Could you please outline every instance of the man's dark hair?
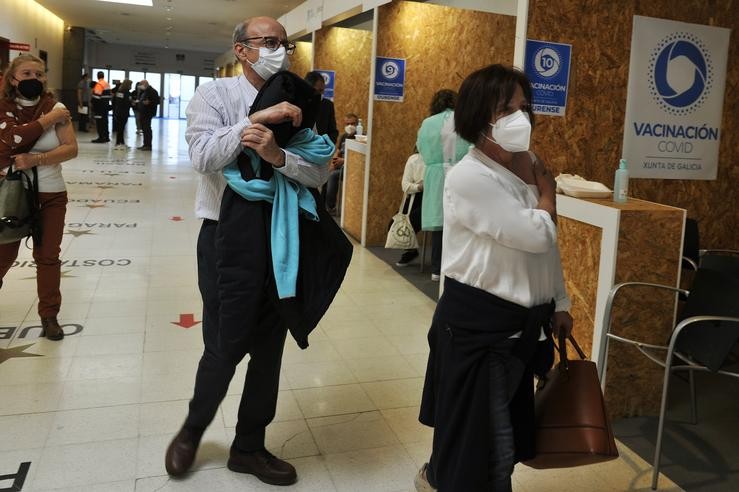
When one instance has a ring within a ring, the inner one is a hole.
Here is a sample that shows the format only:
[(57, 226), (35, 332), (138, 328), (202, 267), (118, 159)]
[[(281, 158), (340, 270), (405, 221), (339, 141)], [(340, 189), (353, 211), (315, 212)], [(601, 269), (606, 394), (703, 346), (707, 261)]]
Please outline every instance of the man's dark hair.
[[(505, 108), (510, 102), (518, 85), (522, 87), (524, 96), (530, 105), (532, 96), (530, 82), (524, 73), (514, 68), (504, 66), (496, 63), (476, 71), (469, 75), (462, 83), (457, 100), (455, 111), (455, 131), (462, 138), (473, 143), (478, 141), (481, 133), (486, 132), (495, 112), (501, 108)], [(532, 126), (534, 126), (534, 115), (529, 106), (527, 110)]]
[(81, 77), (81, 80), (83, 80), (87, 78), (88, 76), (88, 74), (87, 73), (83, 73)]
[(304, 79), (309, 85), (313, 86), (319, 81), (324, 81), (324, 79), (321, 73), (317, 71), (311, 71), (306, 74), (306, 75)]
[(105, 75), (104, 72), (100, 71), (98, 72), (97, 73), (97, 79), (103, 79)]
[(454, 109), (457, 97), (457, 93), (449, 89), (442, 89), (434, 94), (430, 106), (430, 115), (434, 115), (442, 112), (448, 109)]

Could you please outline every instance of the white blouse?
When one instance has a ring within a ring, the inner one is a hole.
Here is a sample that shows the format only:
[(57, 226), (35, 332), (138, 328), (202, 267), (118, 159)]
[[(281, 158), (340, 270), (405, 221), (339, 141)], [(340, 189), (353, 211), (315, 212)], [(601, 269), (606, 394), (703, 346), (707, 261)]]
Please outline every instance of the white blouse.
[[(46, 193), (62, 192), (66, 191), (66, 187), (62, 173), (62, 166), (59, 164), (37, 166), (38, 180), (38, 191)], [(30, 152), (34, 154), (48, 152), (58, 147), (60, 142), (56, 133), (56, 124), (46, 130), (36, 142)], [(27, 101), (19, 98), (15, 101), (23, 106), (35, 105), (38, 101)], [(54, 105), (53, 109), (61, 108), (66, 109), (62, 103), (58, 102)], [(25, 170), (26, 174), (33, 180), (32, 170)]]
[(534, 208), (540, 199), (536, 185), (527, 184), (505, 167), (474, 148), (448, 172), (444, 189), (444, 228), (441, 273), (460, 282), (489, 292), (501, 298), (529, 308), (555, 299), (555, 311), (567, 311), (572, 307), (565, 289), (557, 240), (556, 226), (547, 212)]

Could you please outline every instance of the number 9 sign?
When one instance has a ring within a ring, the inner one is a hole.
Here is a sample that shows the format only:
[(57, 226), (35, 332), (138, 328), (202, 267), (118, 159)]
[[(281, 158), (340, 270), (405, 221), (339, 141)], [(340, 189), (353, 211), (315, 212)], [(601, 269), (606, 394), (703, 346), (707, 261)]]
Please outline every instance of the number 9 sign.
[(400, 68), (396, 62), (392, 61), (388, 61), (383, 64), (381, 68), (382, 74), (386, 79), (394, 79), (398, 76), (400, 72)]

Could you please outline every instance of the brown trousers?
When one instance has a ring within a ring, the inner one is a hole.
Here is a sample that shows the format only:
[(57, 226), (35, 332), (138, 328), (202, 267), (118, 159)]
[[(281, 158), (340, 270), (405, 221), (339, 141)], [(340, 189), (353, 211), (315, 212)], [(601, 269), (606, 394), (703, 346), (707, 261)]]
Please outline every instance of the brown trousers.
[[(67, 199), (67, 192), (57, 192), (53, 193), (38, 193), (41, 206), (41, 219), (42, 235), (41, 246), (34, 243), (33, 255), (37, 271), (37, 289), (39, 300), (38, 311), (41, 318), (56, 317), (59, 312), (62, 298), (60, 290), (61, 262), (59, 256), (64, 229)], [(0, 280), (3, 279), (17, 257), (21, 241), (0, 245)]]

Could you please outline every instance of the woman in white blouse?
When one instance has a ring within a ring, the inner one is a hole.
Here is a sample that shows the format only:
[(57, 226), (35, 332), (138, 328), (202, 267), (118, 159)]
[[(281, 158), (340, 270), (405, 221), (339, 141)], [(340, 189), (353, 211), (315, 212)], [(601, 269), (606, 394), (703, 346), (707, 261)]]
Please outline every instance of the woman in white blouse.
[(435, 428), (431, 461), (421, 469), (415, 483), (418, 490), (510, 491), (514, 463), (534, 457), (533, 386), (534, 365), (543, 373), (551, 362), (551, 334), (569, 334), (572, 324), (557, 245), (555, 186), (552, 176), (528, 149), (533, 120), (530, 83), (522, 72), (496, 64), (471, 73), (461, 86), (455, 114), (455, 131), (475, 146), (447, 175), (444, 190), (444, 236), (442, 270), (445, 280), (444, 294), (439, 301), (429, 334), (430, 354), (423, 396), (420, 421)]
[[(42, 326), (42, 335), (51, 340), (63, 340), (64, 333), (57, 319), (61, 307), (62, 297), (60, 289), (61, 270), (60, 249), (64, 230), (66, 207), (68, 199), (61, 164), (77, 156), (78, 147), (69, 111), (48, 92), (45, 64), (42, 60), (30, 54), (24, 54), (15, 58), (6, 70), (0, 96), (0, 169), (12, 164), (14, 170), (23, 170), (32, 180), (35, 173), (38, 178), (39, 221), (40, 231), (33, 234), (33, 256), (37, 272), (38, 311)], [(18, 255), (21, 240), (0, 245), (0, 288), (6, 275)]]

